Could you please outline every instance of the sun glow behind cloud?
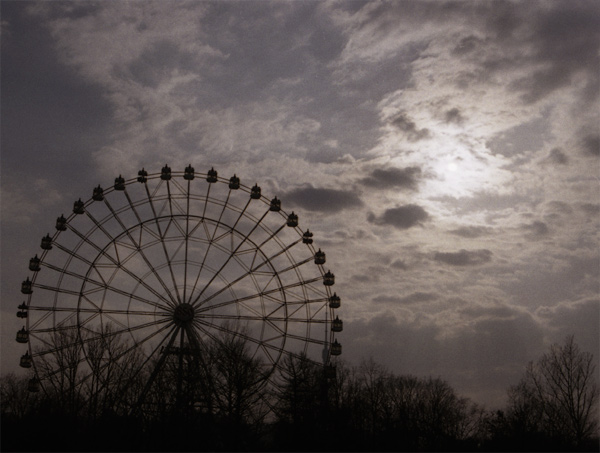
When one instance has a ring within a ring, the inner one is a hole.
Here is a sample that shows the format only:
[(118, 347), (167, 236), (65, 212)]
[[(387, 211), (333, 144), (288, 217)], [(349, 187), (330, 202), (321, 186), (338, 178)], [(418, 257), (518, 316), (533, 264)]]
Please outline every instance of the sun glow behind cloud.
[(492, 154), (485, 144), (488, 135), (475, 135), (476, 125), (472, 125), (469, 119), (462, 120), (460, 125), (442, 121), (436, 118), (437, 111), (431, 112), (430, 103), (422, 109), (416, 108), (411, 110), (411, 119), (408, 127), (404, 124), (400, 131), (392, 119), (401, 106), (409, 102), (402, 92), (389, 99), (381, 107), (385, 134), (378, 145), (371, 152), (377, 155), (387, 155), (395, 165), (417, 165), (430, 177), (425, 182), (420, 195), (426, 198), (448, 196), (457, 198), (468, 197), (481, 192), (493, 191), (503, 193), (510, 190), (507, 185), (513, 176), (504, 168), (509, 162), (502, 156)]

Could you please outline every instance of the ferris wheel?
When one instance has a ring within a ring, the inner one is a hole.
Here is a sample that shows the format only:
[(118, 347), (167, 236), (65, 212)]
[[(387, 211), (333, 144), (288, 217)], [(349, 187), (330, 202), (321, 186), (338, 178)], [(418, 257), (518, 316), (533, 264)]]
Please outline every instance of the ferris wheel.
[[(333, 290), (335, 276), (325, 266), (326, 254), (313, 245), (313, 232), (300, 229), (298, 215), (283, 211), (280, 199), (264, 197), (258, 185), (245, 186), (236, 175), (223, 179), (214, 169), (198, 174), (190, 165), (182, 171), (172, 171), (166, 164), (160, 172), (151, 174), (142, 168), (136, 177), (127, 180), (120, 175), (109, 188), (95, 187), (88, 201), (75, 200), (72, 212), (57, 218), (54, 232), (43, 237), (40, 252), (29, 261), (30, 275), (22, 282), (21, 289), (25, 299), (19, 306), (18, 316), (24, 323), (15, 340), (28, 346), (19, 364), (34, 371), (29, 390), (48, 389), (57, 374), (74, 369), (73, 386), (87, 386), (106, 369), (130, 367), (130, 375), (145, 378), (141, 399), (157, 381), (162, 370), (170, 363), (182, 373), (190, 358), (202, 355), (210, 343), (225, 338), (240, 340), (251, 358), (260, 364), (260, 386), (271, 382), (286, 357), (304, 358), (328, 366), (335, 356), (341, 354), (341, 345), (334, 336), (344, 327), (335, 313), (341, 300)], [(117, 339), (121, 340), (117, 349), (99, 348)]]

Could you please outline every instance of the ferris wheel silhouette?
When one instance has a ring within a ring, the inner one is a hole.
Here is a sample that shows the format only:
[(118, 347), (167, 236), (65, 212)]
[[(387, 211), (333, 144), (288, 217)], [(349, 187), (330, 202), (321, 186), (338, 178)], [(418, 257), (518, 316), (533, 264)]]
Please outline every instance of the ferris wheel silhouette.
[[(341, 300), (333, 290), (336, 276), (325, 266), (326, 254), (313, 246), (313, 232), (300, 229), (298, 214), (283, 211), (279, 198), (266, 198), (258, 185), (245, 186), (237, 175), (224, 179), (213, 169), (199, 174), (189, 165), (182, 171), (172, 171), (166, 164), (160, 172), (150, 174), (142, 168), (134, 178), (126, 179), (120, 175), (109, 188), (95, 187), (88, 201), (76, 200), (71, 214), (57, 217), (54, 233), (42, 237), (41, 250), (29, 262), (30, 275), (22, 282), (21, 291), (26, 298), (19, 306), (17, 316), (26, 322), (15, 338), (29, 347), (19, 362), (22, 367), (34, 369), (29, 390), (49, 389), (55, 376), (70, 366), (78, 368), (74, 386), (83, 386), (115, 365), (134, 368), (129, 376), (143, 376), (143, 387), (134, 404), (140, 405), (167, 366), (176, 369), (175, 376), (183, 376), (193, 358), (204, 355), (210, 342), (231, 339), (243, 342), (249, 356), (260, 364), (260, 386), (272, 382), (285, 357), (302, 358), (328, 366), (341, 352), (341, 345), (334, 336), (344, 328), (336, 313)], [(97, 344), (106, 344), (118, 338), (124, 341), (119, 350), (104, 349), (99, 356)], [(54, 358), (71, 354), (67, 361)]]

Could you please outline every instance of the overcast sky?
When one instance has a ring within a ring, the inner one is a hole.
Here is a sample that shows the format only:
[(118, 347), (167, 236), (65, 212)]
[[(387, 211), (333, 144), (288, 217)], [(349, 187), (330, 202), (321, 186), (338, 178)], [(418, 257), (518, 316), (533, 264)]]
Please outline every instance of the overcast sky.
[(281, 198), (283, 209), (298, 212), (301, 224), (315, 232), (315, 244), (326, 252), (342, 302), (344, 359), (355, 364), (370, 356), (396, 373), (445, 378), (459, 393), (491, 408), (504, 405), (508, 385), (516, 384), (526, 364), (572, 333), (581, 348), (599, 357), (599, 277), (600, 185), (599, 82), (600, 4), (596, 1), (299, 1), (160, 1), (42, 2), (2, 1), (1, 147), (2, 271), (2, 372), (15, 371), (23, 348), (13, 340), (22, 323), (15, 315), (28, 262), (60, 213), (69, 213), (74, 200), (91, 198), (92, 186), (109, 186), (117, 175), (133, 178), (141, 167), (157, 172), (166, 163), (180, 171), (190, 163), (200, 172), (213, 167), (222, 175), (237, 174), (248, 186), (258, 181), (265, 195)]

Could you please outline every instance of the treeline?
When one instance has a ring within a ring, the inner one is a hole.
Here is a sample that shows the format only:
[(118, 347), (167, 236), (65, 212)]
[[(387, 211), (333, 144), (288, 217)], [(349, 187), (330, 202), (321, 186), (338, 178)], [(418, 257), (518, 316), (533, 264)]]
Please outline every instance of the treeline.
[[(130, 373), (142, 358), (134, 355), (128, 361), (112, 362), (101, 359), (128, 350), (127, 341), (109, 335), (110, 343), (96, 345), (86, 363), (97, 363), (97, 371), (82, 384), (77, 378), (82, 363), (78, 346), (57, 348), (56, 354), (45, 359), (48, 369), (60, 370), (49, 377), (43, 392), (31, 393), (29, 379), (10, 374), (2, 377), (2, 451), (430, 451), (598, 451), (598, 391), (593, 355), (581, 351), (570, 336), (563, 344), (553, 346), (539, 360), (528, 365), (521, 380), (507, 391), (507, 405), (503, 410), (492, 412), (459, 395), (443, 379), (395, 375), (371, 359), (355, 367), (340, 361), (334, 371), (299, 357), (284, 358), (272, 386), (260, 386), (263, 366), (249, 355), (244, 342), (234, 337), (217, 338), (197, 355), (171, 354), (161, 367), (150, 366), (142, 373)], [(55, 340), (69, 346), (68, 337)], [(186, 369), (185, 379), (179, 374)]]

